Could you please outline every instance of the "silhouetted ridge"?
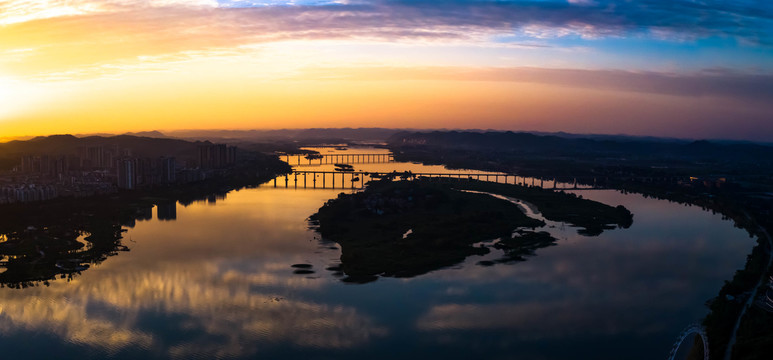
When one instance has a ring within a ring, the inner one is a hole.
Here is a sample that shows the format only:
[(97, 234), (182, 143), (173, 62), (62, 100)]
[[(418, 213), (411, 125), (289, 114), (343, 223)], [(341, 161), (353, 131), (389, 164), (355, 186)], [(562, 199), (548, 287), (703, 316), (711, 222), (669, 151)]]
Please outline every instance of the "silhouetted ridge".
[(483, 133), (450, 131), (446, 132), (435, 131), (426, 133), (420, 132), (401, 132), (390, 137), (388, 141), (391, 147), (425, 147), (483, 151), (499, 151), (547, 156), (589, 156), (616, 157), (634, 155), (641, 158), (680, 158), (731, 159), (738, 156), (761, 157), (773, 157), (773, 147), (764, 145), (745, 143), (719, 143), (703, 140), (693, 142), (640, 140), (600, 140), (580, 138), (567, 138), (549, 135), (537, 135), (529, 133), (501, 132), (487, 132)]
[(98, 136), (91, 136), (80, 138), (70, 135), (53, 135), (45, 137), (38, 137), (25, 141), (13, 141), (0, 145), (0, 152), (6, 156), (18, 155), (22, 154), (29, 155), (56, 154), (72, 154), (77, 153), (79, 149), (86, 147), (109, 146), (114, 146), (125, 149), (131, 149), (135, 156), (154, 156), (158, 154), (165, 154), (169, 156), (190, 157), (195, 157), (199, 145), (210, 142), (194, 142), (176, 139), (143, 137), (130, 135), (121, 135), (108, 137)]

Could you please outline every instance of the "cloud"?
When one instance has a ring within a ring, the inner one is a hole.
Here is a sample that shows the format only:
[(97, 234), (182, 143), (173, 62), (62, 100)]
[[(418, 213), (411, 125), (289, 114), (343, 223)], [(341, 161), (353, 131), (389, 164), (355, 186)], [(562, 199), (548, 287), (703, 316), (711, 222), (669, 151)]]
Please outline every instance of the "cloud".
[(773, 97), (773, 75), (736, 72), (728, 69), (710, 69), (688, 74), (642, 71), (559, 69), (524, 67), (501, 68), (493, 67), (484, 68), (476, 67), (365, 67), (331, 68), (318, 67), (306, 69), (302, 74), (303, 78), (362, 80), (440, 80), (535, 83), (573, 87), (678, 96), (699, 97), (725, 97), (767, 102)]
[(392, 0), (335, 2), (329, 1), (194, 1), (170, 0), (142, 1), (120, 0), (98, 1), (89, 0), (57, 1), (16, 0), (0, 2), (0, 65), (9, 52), (22, 48), (32, 49), (23, 65), (11, 64), (11, 68), (45, 67), (42, 60), (57, 59), (56, 66), (63, 67), (136, 57), (290, 40), (353, 39), (375, 41), (446, 41), (488, 42), (496, 36), (506, 35), (522, 39), (551, 39), (576, 36), (586, 38), (641, 36), (674, 41), (716, 37), (731, 38), (748, 45), (773, 45), (773, 6), (763, 2), (679, 1), (579, 2), (557, 1), (396, 1)]

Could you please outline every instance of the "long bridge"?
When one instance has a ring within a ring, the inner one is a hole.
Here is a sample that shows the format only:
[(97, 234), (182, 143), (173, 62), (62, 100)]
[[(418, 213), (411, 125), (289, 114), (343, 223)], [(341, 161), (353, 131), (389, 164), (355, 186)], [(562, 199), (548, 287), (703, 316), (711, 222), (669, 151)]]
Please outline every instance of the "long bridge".
[(341, 163), (352, 164), (362, 164), (385, 163), (393, 162), (394, 158), (393, 154), (355, 153), (340, 153), (336, 154), (278, 154), (279, 158), (284, 160), (291, 165), (320, 165)]
[(285, 188), (296, 188), (333, 189), (362, 188), (368, 180), (387, 178), (413, 179), (420, 178), (446, 178), (469, 179), (507, 184), (532, 186), (557, 190), (603, 190), (609, 188), (593, 185), (581, 185), (575, 177), (566, 182), (557, 181), (557, 179), (541, 179), (510, 174), (485, 172), (454, 172), (442, 173), (420, 172), (388, 172), (344, 171), (294, 171), (286, 175), (274, 178), (274, 187), (279, 187), (282, 180)]

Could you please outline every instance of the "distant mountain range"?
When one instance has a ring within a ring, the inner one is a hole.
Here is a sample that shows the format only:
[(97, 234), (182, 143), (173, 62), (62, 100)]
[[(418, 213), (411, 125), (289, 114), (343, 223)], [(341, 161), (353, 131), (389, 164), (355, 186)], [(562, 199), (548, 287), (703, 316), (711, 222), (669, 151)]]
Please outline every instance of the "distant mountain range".
[(77, 154), (80, 149), (91, 147), (115, 147), (119, 149), (129, 149), (134, 156), (146, 157), (165, 156), (173, 156), (181, 158), (193, 158), (197, 156), (198, 146), (205, 142), (193, 142), (179, 139), (144, 137), (128, 135), (108, 136), (110, 137), (98, 136), (77, 137), (72, 135), (55, 135), (43, 137), (37, 137), (27, 140), (17, 140), (4, 143), (0, 143), (0, 152), (3, 158), (12, 158), (17, 159), (24, 155), (60, 155)]
[(64, 154), (75, 154), (79, 148), (99, 146), (114, 146), (120, 149), (131, 149), (135, 156), (157, 156), (161, 154), (183, 158), (195, 158), (198, 145), (205, 141), (218, 142), (228, 142), (242, 145), (252, 143), (279, 143), (296, 144), (330, 142), (388, 142), (392, 146), (415, 145), (430, 145), (434, 147), (465, 148), (480, 150), (492, 149), (514, 151), (525, 154), (539, 154), (564, 156), (587, 155), (619, 156), (634, 155), (641, 157), (653, 156), (677, 158), (687, 156), (695, 158), (729, 158), (734, 156), (773, 157), (773, 145), (738, 141), (707, 140), (696, 140), (618, 135), (588, 135), (561, 133), (540, 133), (473, 130), (467, 131), (428, 131), (375, 128), (325, 128), (321, 129), (244, 130), (177, 130), (164, 133), (160, 131), (137, 132), (120, 135), (85, 136), (57, 135), (0, 143), (0, 159), (13, 159), (14, 163), (21, 155)]
[(165, 134), (172, 137), (196, 140), (240, 141), (270, 142), (275, 141), (298, 141), (307, 142), (311, 141), (328, 142), (332, 141), (355, 142), (384, 141), (391, 136), (405, 129), (367, 128), (312, 128), (310, 129), (289, 129), (267, 130), (181, 130), (169, 131)]
[(388, 141), (391, 148), (408, 147), (426, 147), (442, 151), (443, 149), (485, 151), (505, 151), (520, 155), (547, 156), (584, 157), (588, 156), (653, 158), (730, 160), (739, 158), (764, 160), (773, 159), (773, 146), (753, 143), (702, 140), (694, 141), (671, 139), (657, 139), (617, 136), (582, 137), (578, 136), (540, 135), (518, 132), (478, 132), (437, 131), (433, 132), (403, 132), (393, 135)]
[[(445, 132), (486, 133), (505, 133), (528, 134), (569, 139), (586, 139), (602, 141), (627, 142), (633, 141), (667, 143), (688, 143), (701, 139), (685, 139), (649, 136), (638, 136), (619, 134), (576, 134), (561, 132), (508, 132), (499, 130), (483, 129), (440, 129), (430, 130), (408, 129), (370, 128), (311, 128), (307, 129), (242, 130), (184, 130), (128, 132), (120, 135), (154, 138), (181, 139), (195, 141), (206, 141), (230, 143), (267, 142), (336, 142), (384, 142), (397, 133), (411, 132), (422, 133)], [(750, 144), (773, 145), (773, 143), (763, 143), (739, 140), (710, 139), (710, 143), (735, 144)], [(74, 134), (78, 138), (101, 137), (113, 137), (117, 134), (99, 133), (92, 134)], [(0, 137), (0, 145), (3, 141), (16, 140), (30, 140), (30, 136), (16, 139)]]

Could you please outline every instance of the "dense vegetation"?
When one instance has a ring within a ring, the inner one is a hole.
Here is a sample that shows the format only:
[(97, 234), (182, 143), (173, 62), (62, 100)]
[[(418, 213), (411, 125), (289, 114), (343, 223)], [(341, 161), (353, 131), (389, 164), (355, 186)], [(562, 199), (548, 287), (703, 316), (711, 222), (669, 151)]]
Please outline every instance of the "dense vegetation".
[(603, 230), (618, 227), (626, 228), (630, 227), (633, 221), (633, 216), (627, 209), (622, 206), (613, 207), (583, 198), (571, 193), (566, 194), (536, 187), (516, 186), (504, 184), (476, 181), (463, 181), (453, 186), (460, 189), (488, 192), (515, 198), (528, 202), (537, 206), (542, 215), (549, 220), (568, 223), (582, 228), (577, 231), (582, 234), (591, 236), (600, 234)]
[(573, 195), (514, 185), (491, 184), (470, 180), (444, 179), (420, 179), (413, 181), (385, 181), (371, 182), (365, 191), (348, 195), (343, 193), (336, 199), (329, 201), (311, 218), (318, 226), (319, 232), (326, 238), (340, 244), (342, 249), (341, 268), (350, 281), (373, 281), (377, 275), (386, 276), (409, 277), (459, 263), (468, 256), (486, 254), (491, 250), (479, 243), (486, 240), (501, 239), (494, 247), (505, 251), (505, 257), (498, 262), (521, 260), (538, 248), (551, 245), (556, 240), (546, 233), (534, 232), (534, 228), (545, 226), (543, 221), (527, 217), (516, 204), (484, 194), (463, 192), (459, 190), (475, 190), (522, 198), (545, 210), (546, 218), (599, 230), (588, 233), (598, 233), (607, 223), (630, 226), (632, 214), (622, 207), (615, 208), (595, 202), (581, 199)]

